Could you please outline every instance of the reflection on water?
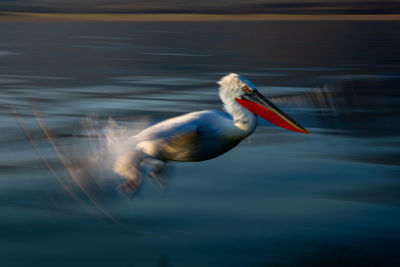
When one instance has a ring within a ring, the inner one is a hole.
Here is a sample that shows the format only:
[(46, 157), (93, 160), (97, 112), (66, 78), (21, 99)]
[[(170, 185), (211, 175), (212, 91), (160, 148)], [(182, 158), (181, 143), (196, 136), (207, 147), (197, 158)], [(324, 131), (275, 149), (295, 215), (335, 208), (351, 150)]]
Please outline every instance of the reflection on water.
[(397, 136), (400, 130), (398, 123), (388, 123), (388, 121), (396, 121), (400, 114), (399, 104), (398, 95), (398, 86), (400, 77), (393, 77), (389, 78), (381, 75), (377, 75), (373, 80), (369, 80), (369, 76), (364, 80), (359, 78), (342, 81), (333, 85), (326, 85), (322, 88), (314, 89), (314, 90), (285, 96), (281, 98), (277, 98), (276, 102), (286, 103), (295, 106), (316, 108), (319, 110), (314, 112), (318, 119), (322, 129), (342, 130), (341, 135), (345, 132), (350, 135), (369, 137)]
[[(1, 258), (4, 263), (37, 263), (50, 265), (54, 262), (80, 263), (89, 262), (116, 263), (138, 266), (328, 266), (356, 265), (361, 266), (397, 266), (400, 245), (399, 224), (399, 137), (400, 89), (398, 22), (341, 22), (97, 23), (3, 23), (0, 32), (4, 38), (0, 46), (0, 145)], [(215, 82), (228, 71), (242, 73), (283, 109), (311, 132), (310, 136), (297, 135), (271, 126), (263, 121), (255, 133), (230, 152), (207, 162), (175, 164), (163, 194), (148, 179), (131, 200), (121, 197), (114, 188), (122, 181), (108, 167), (98, 135), (111, 118), (117, 123), (109, 129), (120, 138), (166, 118), (195, 110), (221, 109)], [(40, 129), (39, 121), (47, 130)], [(28, 140), (24, 127), (32, 140)], [(30, 142), (36, 145), (39, 155)]]

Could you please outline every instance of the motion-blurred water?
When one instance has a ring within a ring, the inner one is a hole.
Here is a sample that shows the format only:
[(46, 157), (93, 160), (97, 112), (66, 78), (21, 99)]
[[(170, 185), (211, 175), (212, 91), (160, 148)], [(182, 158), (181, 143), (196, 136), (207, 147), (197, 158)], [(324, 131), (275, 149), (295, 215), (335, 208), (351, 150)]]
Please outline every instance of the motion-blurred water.
[[(81, 264), (136, 266), (400, 266), (400, 167), (400, 120), (400, 22), (287, 22), (228, 22), (80, 23), (76, 22), (0, 23), (0, 144), (0, 265), (25, 264), (42, 266)], [(95, 118), (98, 129), (111, 117), (120, 125), (136, 129), (179, 114), (203, 109), (221, 109), (215, 82), (228, 72), (237, 72), (248, 78), (265, 94), (310, 131), (309, 137), (282, 130), (263, 122), (253, 135), (231, 151), (211, 161), (173, 164), (165, 193), (146, 181), (133, 199), (127, 200), (117, 194), (114, 188), (122, 179), (98, 164), (85, 169), (97, 140), (84, 135), (85, 117)], [(35, 119), (34, 112), (52, 135), (60, 155), (54, 150)], [(38, 154), (24, 133), (24, 129), (29, 132), (42, 158)], [(66, 169), (80, 177), (78, 183)]]

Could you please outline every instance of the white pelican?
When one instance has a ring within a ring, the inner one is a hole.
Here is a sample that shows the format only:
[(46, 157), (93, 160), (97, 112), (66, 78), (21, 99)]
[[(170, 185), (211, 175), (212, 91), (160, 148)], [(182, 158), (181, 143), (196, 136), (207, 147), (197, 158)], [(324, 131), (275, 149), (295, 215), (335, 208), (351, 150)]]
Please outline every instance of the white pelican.
[(145, 129), (135, 136), (131, 137), (128, 143), (131, 146), (128, 153), (118, 156), (114, 164), (114, 171), (126, 179), (123, 187), (133, 190), (140, 184), (141, 176), (146, 173), (154, 177), (161, 171), (167, 161), (201, 161), (214, 158), (228, 151), (253, 132), (257, 125), (257, 116), (288, 130), (308, 134), (308, 131), (297, 123), (286, 114), (280, 110), (265, 97), (257, 91), (256, 87), (247, 79), (235, 73), (231, 73), (219, 80), (219, 95), (224, 106), (225, 112), (213, 110), (208, 110), (189, 113), (160, 122)]

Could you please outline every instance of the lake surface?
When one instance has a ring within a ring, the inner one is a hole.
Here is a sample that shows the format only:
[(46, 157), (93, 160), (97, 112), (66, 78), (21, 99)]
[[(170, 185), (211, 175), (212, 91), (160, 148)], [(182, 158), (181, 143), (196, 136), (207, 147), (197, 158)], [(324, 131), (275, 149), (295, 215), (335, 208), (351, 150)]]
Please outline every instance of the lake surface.
[[(261, 22), (114, 22), (85, 22), (0, 23), (0, 224), (0, 259), (2, 266), (25, 264), (43, 266), (81, 265), (146, 266), (400, 266), (400, 258), (400, 22), (345, 22), (267, 21)], [(169, 166), (166, 189), (162, 191), (147, 179), (134, 197), (126, 200), (114, 190), (122, 179), (107, 169), (107, 161), (91, 163), (88, 159), (100, 153), (97, 139), (87, 134), (87, 128), (100, 130), (110, 117), (119, 125), (133, 131), (166, 118), (196, 110), (221, 109), (216, 82), (230, 71), (240, 73), (253, 82), (263, 93), (310, 131), (308, 136), (286, 131), (261, 121), (255, 133), (227, 153), (213, 160), (194, 163), (174, 163)], [(51, 134), (57, 153), (41, 129), (36, 117)]]

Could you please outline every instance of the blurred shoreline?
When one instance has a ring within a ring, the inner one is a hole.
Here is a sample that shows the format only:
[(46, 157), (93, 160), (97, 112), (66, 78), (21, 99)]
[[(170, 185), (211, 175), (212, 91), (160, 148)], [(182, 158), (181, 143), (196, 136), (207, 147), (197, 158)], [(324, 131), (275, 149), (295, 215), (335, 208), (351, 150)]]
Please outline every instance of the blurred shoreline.
[(400, 14), (181, 14), (183, 13), (176, 14), (172, 13), (164, 14), (153, 13), (149, 14), (125, 13), (60, 13), (31, 12), (0, 12), (0, 22), (13, 22), (58, 21), (91, 21), (108, 22), (116, 21), (148, 22), (169, 21), (173, 22), (198, 21), (400, 21)]

